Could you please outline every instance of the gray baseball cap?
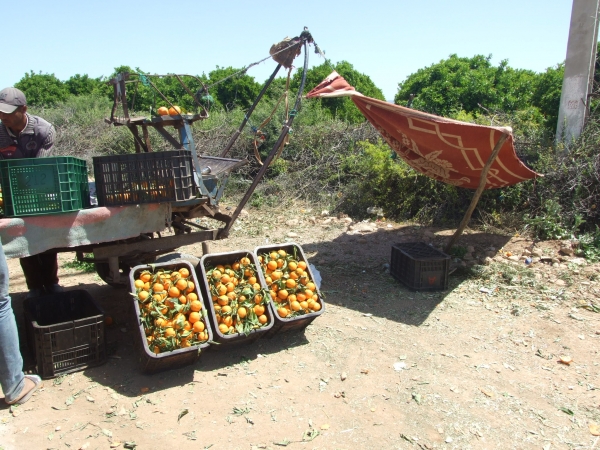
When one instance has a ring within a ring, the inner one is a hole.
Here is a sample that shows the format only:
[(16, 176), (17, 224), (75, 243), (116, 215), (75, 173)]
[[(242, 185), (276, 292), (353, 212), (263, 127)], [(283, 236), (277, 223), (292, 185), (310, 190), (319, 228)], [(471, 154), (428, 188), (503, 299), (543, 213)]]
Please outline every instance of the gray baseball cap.
[(26, 98), (24, 93), (20, 90), (11, 86), (0, 91), (0, 112), (10, 114), (16, 110), (20, 106), (26, 105)]

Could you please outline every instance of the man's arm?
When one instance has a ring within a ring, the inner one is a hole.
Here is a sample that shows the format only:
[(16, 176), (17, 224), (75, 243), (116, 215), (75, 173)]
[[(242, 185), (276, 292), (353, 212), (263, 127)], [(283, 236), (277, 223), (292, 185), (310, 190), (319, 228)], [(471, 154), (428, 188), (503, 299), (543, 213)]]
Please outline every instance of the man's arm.
[(47, 157), (51, 155), (53, 150), (54, 143), (55, 129), (51, 124), (49, 129), (48, 134), (41, 147), (36, 157)]

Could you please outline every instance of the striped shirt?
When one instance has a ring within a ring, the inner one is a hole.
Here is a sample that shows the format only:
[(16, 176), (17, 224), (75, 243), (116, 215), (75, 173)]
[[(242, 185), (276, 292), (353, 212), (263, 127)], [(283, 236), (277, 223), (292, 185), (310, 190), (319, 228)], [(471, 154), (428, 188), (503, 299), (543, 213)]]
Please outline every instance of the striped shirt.
[(31, 115), (26, 112), (27, 123), (25, 127), (20, 133), (16, 134), (10, 129), (0, 122), (0, 159), (28, 158), (39, 157), (46, 157), (51, 155), (54, 145), (55, 129), (50, 123), (40, 117)]

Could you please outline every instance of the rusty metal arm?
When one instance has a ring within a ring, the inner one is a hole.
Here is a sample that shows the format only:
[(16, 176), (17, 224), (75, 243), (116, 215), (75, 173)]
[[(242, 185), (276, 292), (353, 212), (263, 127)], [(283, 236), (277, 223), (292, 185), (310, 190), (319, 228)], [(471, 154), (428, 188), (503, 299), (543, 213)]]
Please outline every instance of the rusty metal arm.
[[(246, 204), (274, 158), (277, 154), (280, 147), (288, 134), (295, 116), (295, 114), (290, 114), (286, 122), (283, 126), (279, 138), (273, 147), (270, 153), (264, 162), (248, 190), (232, 215), (229, 223), (219, 231), (218, 239), (226, 238), (229, 234), (230, 229), (233, 224)], [(303, 73), (301, 82), (294, 107), (294, 111), (298, 110), (305, 84), (308, 65), (308, 44), (306, 40), (304, 42), (304, 62)]]

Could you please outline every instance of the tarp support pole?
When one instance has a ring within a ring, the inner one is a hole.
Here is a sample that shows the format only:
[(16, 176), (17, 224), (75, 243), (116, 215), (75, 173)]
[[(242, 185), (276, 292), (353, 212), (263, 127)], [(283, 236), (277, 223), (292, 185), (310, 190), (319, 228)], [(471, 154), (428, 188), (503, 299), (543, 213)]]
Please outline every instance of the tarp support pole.
[(479, 185), (473, 196), (470, 205), (456, 231), (449, 241), (444, 250), (445, 253), (450, 254), (451, 249), (466, 227), (485, 187), (488, 173), (500, 150), (509, 136), (507, 133), (502, 133), (493, 150), (481, 173)]

